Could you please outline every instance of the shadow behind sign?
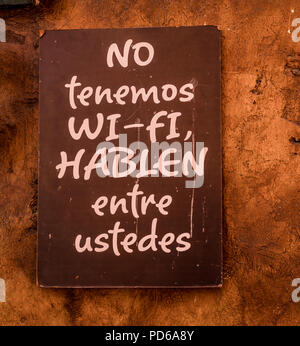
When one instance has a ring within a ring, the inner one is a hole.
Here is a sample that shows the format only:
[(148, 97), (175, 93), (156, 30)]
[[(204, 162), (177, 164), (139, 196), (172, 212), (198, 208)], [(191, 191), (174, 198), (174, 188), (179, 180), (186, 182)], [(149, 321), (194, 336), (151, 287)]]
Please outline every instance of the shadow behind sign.
[[(222, 188), (220, 90), (220, 33), (214, 26), (198, 27), (46, 31), (40, 42), (40, 96), (38, 262), (38, 282), (41, 287), (216, 287), (221, 285), (222, 262), (221, 239)], [(140, 153), (149, 164), (141, 174), (142, 160), (134, 167), (141, 173), (114, 177), (112, 165), (108, 175), (103, 166), (94, 169), (110, 157), (117, 162), (116, 152), (123, 154), (126, 150), (126, 162), (130, 167), (135, 164), (134, 158)], [(177, 167), (169, 162), (179, 157), (165, 147), (153, 156), (155, 145), (163, 142), (170, 144), (176, 142), (181, 161)], [(176, 176), (164, 176), (164, 171), (180, 171), (185, 164), (193, 175), (182, 172)], [(135, 142), (140, 146), (131, 159), (129, 146)], [(109, 142), (113, 147), (109, 153), (98, 151)], [(145, 176), (146, 168), (153, 168), (152, 175)], [(121, 135), (127, 135), (126, 144), (120, 142)], [(194, 180), (199, 185), (194, 188), (188, 187)], [(193, 168), (191, 157), (199, 165)]]

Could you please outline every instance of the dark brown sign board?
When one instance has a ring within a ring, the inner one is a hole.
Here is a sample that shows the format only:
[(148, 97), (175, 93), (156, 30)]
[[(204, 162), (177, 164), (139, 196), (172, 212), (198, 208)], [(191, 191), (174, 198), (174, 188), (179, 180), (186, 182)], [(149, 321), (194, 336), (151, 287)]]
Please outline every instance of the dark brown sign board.
[(34, 0), (0, 0), (0, 6), (22, 6), (32, 4), (34, 3)]
[(222, 168), (220, 94), (221, 63), (219, 30), (212, 26), (197, 27), (75, 30), (46, 31), (40, 41), (40, 104), (39, 149), (38, 272), (39, 287), (219, 287), (222, 283)]

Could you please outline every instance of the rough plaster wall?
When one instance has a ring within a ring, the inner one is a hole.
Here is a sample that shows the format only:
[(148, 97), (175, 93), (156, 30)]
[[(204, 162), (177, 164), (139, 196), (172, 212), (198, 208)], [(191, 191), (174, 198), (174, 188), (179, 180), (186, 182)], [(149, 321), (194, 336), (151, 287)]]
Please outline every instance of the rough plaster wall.
[[(261, 324), (268, 325), (300, 323), (300, 305), (291, 301), (291, 279), (300, 276), (299, 165), (300, 146), (296, 142), (300, 137), (300, 108), (299, 97), (300, 75), (300, 44), (293, 43), (288, 32), (292, 18), (300, 17), (300, 3), (296, 0), (208, 0), (204, 1), (112, 0), (58, 0), (54, 1), (40, 1), (40, 6), (34, 9), (0, 10), (0, 17), (6, 19), (8, 30), (8, 43), (0, 43), (0, 276), (7, 281), (7, 303), (0, 303), (0, 325), (196, 325)], [(222, 31), (222, 88), (224, 183), (224, 284), (222, 289), (42, 289), (35, 284), (37, 172), (38, 72), (38, 29), (92, 28), (197, 25), (217, 25)]]

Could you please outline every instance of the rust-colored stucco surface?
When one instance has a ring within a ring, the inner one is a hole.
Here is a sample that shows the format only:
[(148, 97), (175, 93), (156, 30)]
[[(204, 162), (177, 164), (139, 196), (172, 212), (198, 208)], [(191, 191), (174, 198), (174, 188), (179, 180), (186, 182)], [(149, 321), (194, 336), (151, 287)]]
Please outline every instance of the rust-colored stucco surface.
[[(300, 305), (291, 301), (292, 280), (300, 276), (300, 217), (299, 213), (300, 107), (299, 97), (300, 75), (300, 43), (294, 43), (291, 36), (293, 19), (300, 16), (300, 4), (298, 0), (208, 0), (204, 1), (178, 0), (169, 1), (149, 0), (56, 0), (40, 2), (38, 6), (31, 8), (0, 10), (0, 17), (7, 21), (7, 43), (0, 43), (0, 161), (0, 277), (6, 281), (6, 303), (0, 303), (0, 325), (255, 325), (287, 325), (300, 323)], [(222, 32), (222, 88), (224, 211), (224, 283), (221, 289), (43, 289), (36, 286), (36, 248), (38, 129), (38, 96), (39, 31), (46, 29), (146, 27), (159, 26), (185, 26), (190, 25), (217, 25)]]

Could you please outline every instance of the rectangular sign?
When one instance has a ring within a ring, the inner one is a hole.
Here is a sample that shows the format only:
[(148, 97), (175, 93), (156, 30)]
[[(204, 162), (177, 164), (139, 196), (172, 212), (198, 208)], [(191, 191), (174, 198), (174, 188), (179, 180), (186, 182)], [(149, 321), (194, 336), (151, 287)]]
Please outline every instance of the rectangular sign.
[(221, 138), (220, 85), (221, 72), (220, 33), (215, 26), (198, 27), (110, 29), (46, 31), (40, 40), (40, 113), (39, 136), (39, 203), (38, 236), (38, 282), (40, 287), (216, 287), (222, 284), (222, 165)]

